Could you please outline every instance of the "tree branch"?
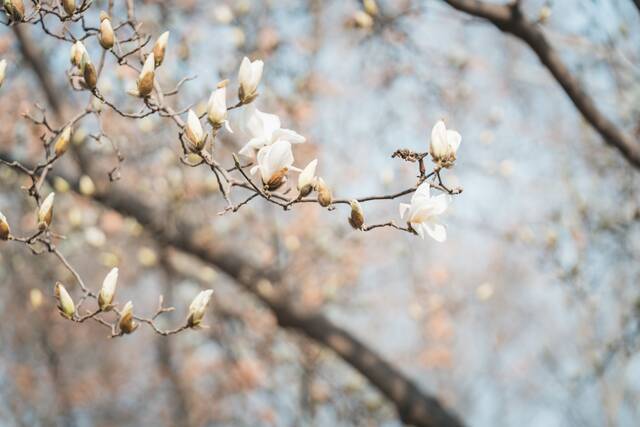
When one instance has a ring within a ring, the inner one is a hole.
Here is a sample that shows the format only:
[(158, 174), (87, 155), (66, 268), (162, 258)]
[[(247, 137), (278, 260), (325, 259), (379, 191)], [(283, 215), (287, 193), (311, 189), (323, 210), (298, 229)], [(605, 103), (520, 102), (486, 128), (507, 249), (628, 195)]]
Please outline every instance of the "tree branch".
[[(542, 63), (551, 73), (586, 121), (599, 133), (606, 143), (618, 149), (628, 162), (636, 168), (640, 170), (640, 145), (632, 137), (621, 130), (599, 110), (592, 98), (588, 95), (581, 84), (563, 62), (558, 54), (549, 43), (539, 26), (526, 18), (519, 7), (519, 1), (506, 5), (489, 4), (479, 0), (443, 0), (454, 8), (469, 14), (489, 21), (503, 32), (511, 34), (526, 43), (536, 54)], [(640, 0), (634, 0), (636, 4), (640, 6)]]

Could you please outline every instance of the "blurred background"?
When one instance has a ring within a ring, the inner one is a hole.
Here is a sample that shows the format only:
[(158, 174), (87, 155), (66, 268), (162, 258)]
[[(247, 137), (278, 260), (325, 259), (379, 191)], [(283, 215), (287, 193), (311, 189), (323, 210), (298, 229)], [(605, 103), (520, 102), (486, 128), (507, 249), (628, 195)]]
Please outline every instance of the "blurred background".
[[(218, 216), (225, 204), (210, 170), (182, 166), (176, 125), (156, 115), (132, 121), (105, 110), (102, 123), (113, 144), (82, 137), (97, 130), (96, 120), (87, 119), (74, 135), (104, 171), (91, 185), (126, 187), (158, 209), (170, 221), (178, 217), (196, 227), (201, 238), (212, 240), (258, 264), (282, 270), (282, 287), (294, 305), (309, 311), (319, 310), (384, 357), (471, 426), (635, 426), (640, 418), (640, 180), (638, 172), (587, 124), (555, 80), (526, 45), (484, 21), (457, 11), (441, 1), (378, 0), (378, 14), (369, 13), (359, 1), (316, 0), (240, 1), (136, 1), (136, 17), (154, 39), (166, 30), (172, 31), (165, 63), (155, 77), (164, 88), (172, 88), (184, 77), (195, 76), (171, 101), (178, 111), (192, 104), (201, 112), (218, 80), (233, 79), (243, 55), (266, 61), (257, 108), (280, 116), (283, 126), (306, 136), (308, 143), (294, 148), (299, 167), (317, 156), (321, 173), (338, 198), (390, 193), (414, 184), (416, 167), (389, 157), (398, 147), (426, 152), (432, 125), (440, 118), (463, 135), (456, 166), (442, 175), (448, 184), (465, 188), (444, 217), (449, 239), (442, 244), (386, 228), (365, 233), (350, 230), (345, 206), (331, 212), (302, 204), (287, 212), (257, 199), (236, 213)], [(119, 300), (133, 299), (139, 312), (152, 314), (160, 294), (177, 310), (163, 318), (167, 325), (181, 322), (194, 295), (203, 288), (215, 289), (206, 322), (211, 328), (163, 338), (144, 327), (131, 336), (111, 340), (101, 325), (68, 323), (57, 314), (52, 296), (55, 280), (65, 281), (74, 292), (73, 279), (53, 255), (32, 255), (24, 245), (0, 241), (0, 426), (399, 426), (395, 408), (368, 380), (322, 345), (279, 327), (271, 312), (217, 269), (163, 243), (135, 220), (94, 202), (90, 185), (77, 195), (56, 179), (56, 231), (67, 237), (57, 245), (95, 290), (111, 267), (120, 267)], [(640, 13), (632, 1), (623, 0), (522, 1), (525, 14), (540, 25), (554, 47), (606, 116), (637, 140), (640, 132)], [(48, 102), (10, 27), (0, 32), (0, 56), (10, 63), (0, 95), (0, 151), (35, 162), (42, 156), (39, 130), (20, 115)], [(43, 59), (62, 104), (78, 109), (87, 104), (87, 92), (72, 92), (66, 77), (70, 44), (45, 35), (39, 25), (21, 25)], [(0, 165), (0, 209), (10, 220), (14, 234), (27, 235), (34, 229), (34, 204), (21, 189), (26, 180), (13, 169)], [(98, 87), (127, 111), (135, 111), (140, 102), (125, 94), (137, 75), (108, 58)], [(398, 220), (398, 199), (364, 205), (368, 223)], [(224, 135), (219, 148), (224, 163), (231, 166), (230, 153), (247, 142), (241, 132)], [(107, 1), (95, 1), (85, 16), (94, 27)], [(115, 2), (113, 22), (126, 20), (126, 2)], [(102, 50), (94, 37), (84, 41), (93, 58)], [(119, 180), (111, 184), (106, 172), (118, 167)], [(230, 113), (231, 127), (239, 128), (240, 112)], [(55, 167), (74, 170), (70, 160)]]

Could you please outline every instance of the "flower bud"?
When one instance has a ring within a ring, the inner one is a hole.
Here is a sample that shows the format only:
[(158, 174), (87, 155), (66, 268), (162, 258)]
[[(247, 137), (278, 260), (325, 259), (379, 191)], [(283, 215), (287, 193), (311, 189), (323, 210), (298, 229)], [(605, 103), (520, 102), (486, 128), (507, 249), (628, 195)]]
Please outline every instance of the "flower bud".
[(432, 131), (429, 152), (433, 162), (440, 167), (449, 168), (453, 165), (456, 159), (456, 154), (461, 142), (462, 137), (458, 132), (446, 129), (445, 123), (441, 120), (434, 125)]
[(375, 0), (363, 0), (363, 4), (365, 12), (370, 15), (373, 16), (377, 16), (379, 13), (379, 9), (377, 4)]
[(274, 191), (281, 187), (287, 180), (286, 176), (289, 170), (286, 166), (273, 174), (264, 184), (268, 191)]
[(71, 137), (71, 126), (67, 126), (60, 135), (57, 140), (54, 146), (54, 152), (56, 157), (61, 157), (67, 151)]
[(88, 88), (92, 90), (96, 88), (97, 82), (97, 72), (89, 57), (88, 53), (85, 51), (82, 58), (80, 66), (82, 70), (85, 83)]
[(44, 230), (49, 227), (52, 221), (53, 211), (53, 206), (55, 194), (53, 192), (48, 195), (40, 206), (37, 215), (37, 221), (39, 230)]
[(212, 93), (208, 102), (207, 111), (207, 117), (209, 122), (215, 129), (219, 129), (224, 123), (227, 117), (226, 94), (226, 88), (224, 85), (220, 86)]
[(62, 316), (68, 319), (73, 319), (75, 311), (75, 306), (73, 301), (71, 297), (64, 286), (59, 282), (57, 282), (54, 289), (55, 297), (57, 301), (57, 306), (59, 311)]
[(305, 197), (310, 194), (313, 189), (316, 180), (315, 175), (318, 159), (314, 159), (305, 167), (299, 175), (298, 179), (297, 188), (299, 192), (299, 197)]
[(326, 184), (324, 180), (319, 176), (316, 181), (316, 190), (318, 194), (317, 197), (318, 203), (323, 207), (327, 207), (331, 205), (332, 201), (332, 195), (331, 191)]
[(166, 48), (168, 41), (170, 33), (169, 31), (166, 31), (158, 38), (154, 46), (153, 51), (155, 63), (155, 66), (158, 67), (162, 64), (165, 56)]
[(192, 302), (189, 307), (189, 312), (187, 320), (188, 327), (196, 327), (200, 325), (204, 317), (206, 309), (209, 303), (213, 291), (214, 290), (211, 289), (202, 291), (196, 296)]
[(5, 59), (2, 59), (0, 62), (0, 87), (1, 87), (5, 79), (6, 73), (6, 69), (7, 63)]
[(113, 268), (107, 275), (104, 280), (102, 287), (98, 296), (98, 302), (99, 306), (102, 311), (107, 311), (111, 310), (113, 300), (115, 295), (118, 277), (118, 268)]
[(364, 224), (364, 213), (362, 208), (360, 204), (357, 200), (352, 200), (349, 202), (351, 207), (351, 212), (350, 216), (348, 220), (350, 225), (357, 230), (361, 230)]
[(0, 240), (8, 240), (8, 239), (10, 235), (10, 229), (9, 225), (5, 216), (0, 212)]
[(188, 113), (187, 123), (184, 129), (186, 136), (192, 147), (191, 148), (195, 151), (201, 151), (205, 144), (206, 140), (206, 135), (205, 135), (199, 119), (193, 110), (189, 110)]
[(20, 22), (23, 20), (25, 11), (23, 0), (4, 0), (3, 5), (6, 13), (12, 21), (16, 22)]
[(123, 309), (120, 314), (119, 327), (120, 331), (125, 334), (129, 334), (133, 332), (138, 326), (133, 317), (133, 305), (131, 301), (128, 301), (125, 305)]
[(257, 60), (252, 62), (246, 57), (244, 57), (240, 67), (238, 77), (240, 86), (239, 89), (239, 98), (242, 103), (249, 104), (258, 96), (257, 89), (261, 79), (263, 71), (263, 61)]
[(82, 62), (82, 59), (86, 53), (88, 56), (88, 54), (84, 45), (81, 41), (78, 40), (72, 45), (70, 53), (70, 60), (73, 65), (80, 67)]
[(100, 32), (99, 41), (101, 45), (104, 49), (108, 49), (112, 48), (114, 44), (115, 36), (111, 23), (110, 17), (104, 12), (100, 12)]
[(137, 81), (138, 95), (143, 98), (148, 97), (151, 93), (153, 89), (154, 83), (154, 76), (155, 64), (154, 53), (150, 53), (147, 57), (144, 64)]
[(75, 0), (63, 0), (62, 3), (63, 3), (63, 7), (65, 11), (69, 16), (73, 15), (76, 9), (76, 7)]

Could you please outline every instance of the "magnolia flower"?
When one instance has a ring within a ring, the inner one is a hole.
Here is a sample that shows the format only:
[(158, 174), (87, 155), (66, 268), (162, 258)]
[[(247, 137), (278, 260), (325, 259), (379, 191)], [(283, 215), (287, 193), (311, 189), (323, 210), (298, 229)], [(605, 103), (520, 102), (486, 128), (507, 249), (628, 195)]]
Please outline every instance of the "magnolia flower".
[(67, 126), (60, 135), (57, 140), (54, 146), (54, 152), (56, 157), (60, 157), (67, 151), (69, 144), (71, 136), (71, 130), (72, 132), (71, 126)]
[(200, 151), (204, 147), (206, 140), (206, 135), (204, 132), (198, 116), (197, 116), (193, 110), (188, 111), (187, 123), (185, 127), (185, 133), (188, 140), (196, 151)]
[(430, 146), (429, 151), (432, 158), (433, 162), (442, 167), (448, 168), (452, 166), (456, 159), (456, 153), (460, 145), (462, 137), (458, 132), (451, 130), (447, 130), (444, 123), (441, 119), (434, 126), (432, 130)]
[(100, 34), (99, 41), (101, 45), (104, 49), (110, 49), (114, 44), (115, 35), (112, 27), (110, 18), (103, 10), (100, 14)]
[(316, 178), (315, 173), (318, 161), (314, 159), (305, 167), (299, 175), (298, 180), (297, 188), (301, 197), (305, 197), (310, 194), (314, 187)]
[(449, 195), (443, 194), (433, 197), (430, 194), (430, 184), (424, 181), (417, 189), (413, 195), (410, 204), (401, 203), (399, 209), (401, 218), (406, 219), (411, 228), (423, 239), (425, 230), (435, 241), (442, 242), (446, 240), (446, 230), (444, 226), (438, 222), (437, 217), (443, 213), (449, 205), (451, 200)]
[(37, 218), (38, 226), (40, 230), (45, 230), (51, 224), (53, 212), (53, 206), (55, 195), (53, 192), (48, 195), (40, 206), (38, 211)]
[(23, 20), (25, 11), (23, 0), (4, 0), (3, 5), (6, 13), (12, 21), (18, 22)]
[(332, 193), (330, 189), (326, 184), (322, 177), (317, 177), (315, 188), (317, 192), (317, 200), (319, 204), (323, 207), (327, 207), (331, 205), (332, 201)]
[(115, 295), (118, 277), (118, 268), (113, 268), (107, 275), (104, 280), (103, 284), (98, 297), (98, 303), (101, 310), (105, 311), (109, 311), (112, 307), (112, 303)]
[(55, 297), (56, 297), (59, 311), (62, 316), (67, 318), (72, 319), (75, 312), (75, 306), (73, 301), (71, 297), (64, 286), (59, 282), (57, 282), (54, 289)]
[(280, 187), (286, 180), (286, 174), (292, 167), (294, 159), (290, 142), (283, 140), (279, 140), (273, 144), (264, 147), (259, 150), (257, 157), (257, 163), (259, 164), (251, 169), (251, 174), (255, 174), (259, 169), (263, 184), (271, 191)]
[(80, 67), (83, 57), (88, 54), (84, 45), (79, 39), (72, 45), (70, 53), (70, 59), (72, 64), (78, 67)]
[(364, 224), (364, 213), (362, 208), (360, 204), (357, 200), (351, 200), (349, 203), (351, 208), (351, 212), (348, 221), (353, 228), (357, 230), (361, 230)]
[(240, 86), (239, 89), (239, 98), (243, 103), (247, 104), (253, 101), (258, 96), (257, 89), (262, 76), (264, 63), (261, 60), (251, 61), (246, 57), (244, 57), (240, 67), (238, 77)]
[(76, 7), (75, 0), (63, 0), (62, 3), (63, 3), (63, 7), (65, 11), (68, 15), (73, 15), (74, 11), (75, 13)]
[(10, 229), (9, 225), (5, 216), (0, 212), (0, 240), (8, 240), (8, 239), (10, 235)]
[(279, 140), (284, 140), (293, 144), (300, 143), (304, 143), (306, 139), (294, 131), (289, 129), (282, 129), (280, 120), (277, 115), (265, 113), (250, 105), (245, 114), (248, 114), (245, 127), (251, 138), (247, 144), (238, 153), (249, 158), (255, 158), (255, 152), (263, 147), (274, 143)]
[(229, 131), (232, 132), (227, 120), (226, 91), (226, 85), (220, 84), (216, 90), (212, 92), (207, 105), (207, 116), (208, 120), (215, 129), (219, 129), (224, 123)]
[(133, 332), (138, 326), (133, 317), (133, 305), (131, 301), (128, 301), (120, 313), (119, 327), (121, 332), (125, 334), (129, 334)]
[(5, 78), (6, 72), (7, 61), (4, 59), (3, 58), (0, 62), (0, 87), (1, 87), (3, 83)]
[(191, 327), (196, 327), (200, 325), (204, 317), (206, 309), (209, 303), (213, 290), (209, 289), (200, 292), (193, 300), (189, 307), (189, 312), (187, 320), (187, 324)]
[(150, 95), (153, 89), (154, 83), (155, 68), (155, 64), (154, 53), (150, 53), (147, 57), (145, 61), (142, 69), (137, 80), (137, 96), (144, 98)]
[(154, 46), (153, 51), (155, 62), (155, 66), (157, 67), (161, 65), (164, 59), (167, 45), (170, 33), (169, 31), (166, 31), (158, 38)]

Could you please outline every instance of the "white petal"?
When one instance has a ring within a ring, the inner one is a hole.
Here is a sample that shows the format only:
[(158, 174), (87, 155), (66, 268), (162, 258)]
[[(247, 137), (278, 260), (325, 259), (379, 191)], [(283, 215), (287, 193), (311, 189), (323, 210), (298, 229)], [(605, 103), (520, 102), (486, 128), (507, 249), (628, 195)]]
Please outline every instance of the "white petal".
[(424, 228), (422, 223), (411, 223), (412, 228), (417, 232), (420, 237), (424, 240)]
[(399, 213), (401, 218), (404, 219), (405, 215), (407, 214), (407, 212), (411, 210), (411, 205), (405, 203), (401, 203), (399, 206)]
[(286, 140), (293, 144), (303, 143), (307, 140), (305, 137), (292, 130), (288, 129), (278, 129), (273, 132), (272, 137), (273, 142), (279, 139)]
[(446, 127), (443, 121), (439, 120), (434, 126), (432, 130), (431, 137), (431, 152), (437, 156), (445, 156), (449, 146), (447, 140), (447, 132)]
[(458, 149), (460, 145), (462, 137), (461, 136), (458, 132), (451, 130), (447, 130), (447, 138), (448, 144), (453, 152), (453, 153), (457, 152)]
[(244, 57), (239, 68), (238, 79), (241, 85), (245, 85), (246, 84), (250, 81), (251, 77), (251, 61), (246, 57)]
[(303, 186), (309, 185), (313, 182), (318, 161), (319, 160), (315, 159), (308, 164), (300, 174), (298, 180), (298, 189), (300, 190)]
[(447, 209), (451, 202), (451, 197), (447, 194), (442, 194), (437, 196), (436, 196), (431, 199), (432, 203), (432, 215), (439, 215), (443, 213)]
[(442, 224), (434, 222), (426, 222), (422, 224), (425, 229), (430, 236), (435, 240), (439, 242), (444, 242), (447, 238), (446, 229)]
[(431, 198), (430, 191), (430, 184), (427, 182), (422, 182), (416, 190), (412, 197), (411, 201), (412, 205), (417, 203), (422, 202)]

